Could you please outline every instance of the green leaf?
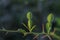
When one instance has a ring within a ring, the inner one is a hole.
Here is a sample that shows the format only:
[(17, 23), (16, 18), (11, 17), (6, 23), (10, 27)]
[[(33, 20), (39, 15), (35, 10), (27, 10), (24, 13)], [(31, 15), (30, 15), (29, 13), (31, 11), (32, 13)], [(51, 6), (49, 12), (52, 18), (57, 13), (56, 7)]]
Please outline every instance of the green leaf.
[(28, 28), (31, 33), (32, 23), (32, 13), (30, 12), (27, 13), (28, 24)]
[(22, 29), (19, 29), (19, 30), (21, 33), (25, 33), (26, 31)]
[(32, 18), (32, 14), (33, 13), (29, 12), (27, 14), (27, 19), (31, 19)]
[(28, 20), (28, 26), (29, 30), (31, 30), (32, 24), (32, 20)]
[(51, 12), (47, 17), (47, 21), (46, 26), (47, 33), (50, 33), (51, 28), (52, 24), (52, 23), (54, 20), (54, 16)]
[(47, 21), (50, 22), (52, 22), (54, 20), (54, 16), (51, 12), (47, 17)]
[(46, 23), (46, 28), (48, 35), (50, 32), (52, 24), (50, 23)]
[(57, 16), (56, 21), (58, 26), (60, 26), (60, 18), (58, 17)]
[(25, 26), (24, 27), (28, 29), (28, 27), (23, 23), (21, 23)]
[(31, 32), (36, 26), (35, 24), (31, 29)]

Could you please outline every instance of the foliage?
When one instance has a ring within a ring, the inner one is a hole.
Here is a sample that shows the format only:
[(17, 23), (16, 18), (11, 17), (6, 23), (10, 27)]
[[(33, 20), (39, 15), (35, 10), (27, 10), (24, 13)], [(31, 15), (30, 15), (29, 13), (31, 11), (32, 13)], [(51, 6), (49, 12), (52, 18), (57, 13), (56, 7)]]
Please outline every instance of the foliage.
[(58, 17), (57, 16), (56, 21), (58, 26), (60, 26), (60, 18)]
[[(35, 24), (33, 27), (32, 20), (32, 16), (33, 16), (31, 12), (28, 12), (27, 14), (28, 24), (27, 25), (29, 26), (26, 26), (23, 22), (23, 25), (30, 31), (28, 32), (24, 31), (26, 30), (21, 29), (15, 30), (17, 31), (11, 30), (0, 30), (0, 31), (13, 32), (20, 32), (26, 34), (31, 34), (31, 33), (36, 35), (33, 39), (40, 35), (41, 34), (46, 34), (41, 38), (43, 38), (47, 37), (51, 40), (53, 39), (49, 36), (51, 36), (58, 39), (59, 40), (60, 40), (60, 36), (56, 35), (55, 31), (56, 32), (56, 31), (60, 31), (60, 30), (56, 30), (59, 28), (54, 28), (54, 31), (52, 32), (50, 32), (50, 31), (52, 27), (52, 23), (54, 20), (54, 16), (51, 12), (47, 17), (47, 21), (46, 26), (47, 33), (45, 32), (44, 31), (44, 26), (42, 26), (43, 28), (43, 32), (39, 33), (37, 33), (33, 32), (33, 31), (35, 27)], [(58, 18), (57, 20), (59, 20)]]
[(48, 35), (50, 31), (52, 26), (52, 22), (54, 21), (54, 16), (51, 12), (47, 17), (47, 19), (46, 28)]
[(32, 26), (32, 14), (33, 13), (29, 12), (27, 13), (28, 25), (27, 27), (23, 22), (23, 25), (30, 31), (28, 32), (32, 32), (35, 27), (35, 26), (36, 25)]
[[(47, 34), (48, 34), (55, 37), (56, 38), (58, 38), (60, 40), (60, 39), (55, 33), (56, 29), (55, 27), (53, 32), (50, 32), (52, 28), (52, 23), (54, 20), (54, 16), (51, 12), (47, 17), (47, 21), (46, 26)], [(51, 40), (52, 40), (50, 36), (49, 38)]]
[[(55, 31), (51, 32), (52, 27), (52, 23), (54, 20), (54, 16), (51, 12), (47, 17), (47, 21), (46, 26), (47, 33), (43, 32), (44, 33), (39, 33), (41, 34), (46, 34), (41, 38), (43, 38), (47, 37), (51, 40), (53, 39), (50, 37), (57, 38), (59, 40), (60, 40), (60, 36), (59, 36), (54, 32), (59, 31), (60, 31), (58, 28), (54, 28), (54, 30)], [(35, 38), (40, 35), (38, 34), (36, 37), (33, 38)]]

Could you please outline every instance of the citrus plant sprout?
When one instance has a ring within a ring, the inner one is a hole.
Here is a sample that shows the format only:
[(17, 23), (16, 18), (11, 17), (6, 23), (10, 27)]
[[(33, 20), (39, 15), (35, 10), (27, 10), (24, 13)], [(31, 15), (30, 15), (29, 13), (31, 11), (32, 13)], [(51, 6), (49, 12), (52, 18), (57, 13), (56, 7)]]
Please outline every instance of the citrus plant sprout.
[[(22, 23), (24, 26), (25, 27), (30, 31), (28, 32), (23, 29), (19, 29), (14, 31), (15, 30), (12, 30), (0, 29), (0, 31), (3, 31), (4, 33), (4, 31), (8, 33), (9, 32), (19, 32), (25, 34), (32, 34), (36, 35), (33, 39), (42, 34), (46, 34), (41, 38), (43, 38), (47, 37), (51, 40), (53, 39), (49, 36), (53, 36), (51, 37), (56, 38), (59, 40), (60, 40), (60, 36), (58, 36), (55, 32), (60, 30), (58, 28), (54, 28), (54, 31), (52, 32), (50, 31), (52, 27), (52, 23), (54, 20), (54, 16), (51, 12), (47, 17), (47, 19), (46, 28), (43, 23), (42, 28), (43, 28), (41, 34), (40, 32), (36, 33), (38, 32), (33, 32), (34, 28), (36, 28), (36, 25), (32, 26), (33, 25), (32, 22), (32, 16), (33, 16), (31, 12), (28, 12), (26, 16), (27, 16), (28, 22), (27, 26), (28, 25), (27, 27), (26, 24)], [(45, 27), (47, 32), (44, 31), (44, 27)]]

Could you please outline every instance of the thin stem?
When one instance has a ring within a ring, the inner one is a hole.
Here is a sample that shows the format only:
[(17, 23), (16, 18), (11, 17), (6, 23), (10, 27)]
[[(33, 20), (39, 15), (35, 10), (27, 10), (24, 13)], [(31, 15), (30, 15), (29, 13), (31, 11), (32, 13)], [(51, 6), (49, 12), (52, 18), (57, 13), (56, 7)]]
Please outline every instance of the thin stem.
[(22, 23), (25, 27), (26, 28), (30, 31), (28, 32), (31, 32), (29, 28), (23, 23)]
[(33, 39), (37, 38), (39, 35), (38, 33)]
[(45, 34), (47, 33), (42, 33), (30, 32), (24, 32), (27, 34), (36, 34), (34, 35), (41, 34)]
[(23, 22), (22, 24), (28, 29), (28, 28)]
[(31, 31), (31, 33), (36, 26), (35, 24), (34, 26), (32, 26)]
[(42, 33), (46, 33), (44, 31), (44, 24), (42, 24)]
[(17, 32), (19, 31), (9, 30), (4, 30), (0, 29), (0, 31), (7, 32)]
[[(0, 29), (0, 31), (7, 32), (21, 32), (19, 31), (15, 30), (17, 31), (11, 30), (4, 30)], [(30, 32), (24, 32), (27, 34), (37, 34), (35, 35), (40, 34), (45, 34), (47, 33), (42, 33)]]
[[(25, 34), (32, 34), (37, 35), (35, 38), (39, 35), (42, 34), (48, 35), (49, 39), (52, 40), (49, 35), (53, 36), (58, 39), (60, 40), (60, 36), (57, 36), (57, 35), (53, 33), (52, 35), (52, 33), (48, 34), (46, 33), (42, 33), (30, 32), (25, 32)], [(0, 31), (4, 32), (8, 32), (6, 33), (11, 32), (21, 32), (19, 31), (15, 30), (17, 31), (11, 30), (4, 30), (0, 29)]]
[(41, 38), (43, 38), (47, 37), (47, 35), (45, 35)]
[(52, 38), (48, 35), (47, 35), (50, 40), (52, 40)]

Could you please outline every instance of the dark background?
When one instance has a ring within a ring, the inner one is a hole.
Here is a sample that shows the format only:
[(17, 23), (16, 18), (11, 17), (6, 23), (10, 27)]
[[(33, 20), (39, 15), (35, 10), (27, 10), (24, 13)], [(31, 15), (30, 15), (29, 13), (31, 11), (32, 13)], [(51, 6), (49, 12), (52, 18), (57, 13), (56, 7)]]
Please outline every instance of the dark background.
[[(41, 32), (42, 27), (41, 29), (43, 23), (46, 23), (46, 18), (49, 13), (53, 13), (56, 17), (60, 17), (60, 0), (0, 0), (0, 29), (6, 28), (4, 29), (9, 30), (16, 30), (20, 28), (25, 29), (27, 31), (28, 31), (22, 24), (23, 22), (27, 24), (27, 20), (26, 16), (27, 12), (30, 12), (28, 11), (32, 12), (33, 16), (33, 20), (34, 24), (38, 25), (37, 26), (34, 31), (37, 32)], [(26, 40), (24, 39), (29, 40), (29, 37), (28, 39), (24, 38), (23, 39), (23, 34), (19, 33), (9, 33), (6, 35), (5, 36), (5, 32), (0, 32), (0, 40)], [(31, 40), (31, 39), (30, 38), (30, 40)], [(40, 38), (40, 40), (41, 40), (41, 39)], [(42, 40), (43, 40), (43, 39), (42, 38)]]

